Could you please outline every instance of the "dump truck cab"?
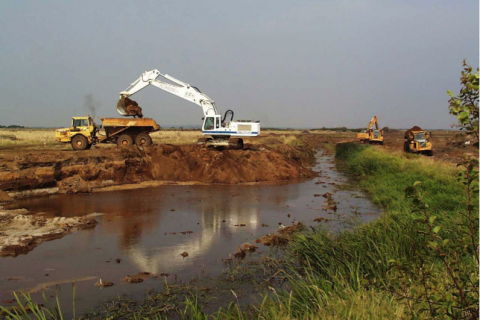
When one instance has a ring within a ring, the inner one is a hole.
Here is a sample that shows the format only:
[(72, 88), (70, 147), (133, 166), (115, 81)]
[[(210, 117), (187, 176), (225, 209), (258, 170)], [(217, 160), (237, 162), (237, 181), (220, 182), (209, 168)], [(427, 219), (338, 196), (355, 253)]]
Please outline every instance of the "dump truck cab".
[(410, 130), (405, 133), (405, 138), (406, 140), (404, 146), (404, 151), (406, 152), (419, 153), (424, 154), (428, 156), (433, 156), (432, 144), (430, 141), (431, 136), (432, 136), (431, 132), (426, 131), (422, 130)]
[(68, 143), (72, 143), (72, 147), (77, 150), (89, 149), (94, 142), (96, 135), (101, 127), (102, 126), (97, 126), (93, 120), (89, 115), (85, 117), (73, 117), (71, 126), (68, 128), (63, 128), (55, 130), (55, 140), (59, 142)]

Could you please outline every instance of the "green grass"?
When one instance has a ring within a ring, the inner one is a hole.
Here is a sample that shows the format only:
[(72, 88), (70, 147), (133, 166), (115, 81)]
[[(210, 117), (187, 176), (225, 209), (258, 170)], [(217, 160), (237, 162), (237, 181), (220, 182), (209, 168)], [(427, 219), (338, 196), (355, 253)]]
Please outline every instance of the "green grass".
[[(404, 189), (421, 180), (424, 191), (424, 201), (430, 205), (431, 210), (438, 218), (436, 223), (442, 227), (439, 234), (450, 240), (451, 246), (446, 246), (447, 257), (457, 255), (458, 263), (450, 262), (458, 274), (466, 277), (465, 282), (478, 283), (478, 266), (471, 251), (461, 248), (465, 241), (465, 218), (459, 213), (466, 210), (466, 187), (457, 180), (457, 168), (452, 165), (434, 162), (430, 159), (388, 153), (380, 148), (348, 143), (337, 145), (336, 156), (340, 166), (349, 174), (357, 177), (360, 187), (369, 193), (375, 203), (382, 206), (385, 211), (382, 217), (371, 223), (334, 236), (319, 228), (298, 236), (290, 249), (305, 267), (290, 278), (290, 288), (279, 293), (277, 300), (269, 298), (258, 313), (264, 319), (381, 319), (406, 318), (431, 319), (428, 304), (418, 293), (425, 289), (419, 278), (420, 272), (426, 272), (428, 279), (426, 283), (434, 304), (438, 309), (437, 318), (441, 319), (449, 317), (442, 307), (449, 303), (454, 307), (460, 308), (453, 297), (457, 294), (451, 283), (443, 261), (434, 250), (427, 250), (428, 239), (418, 231), (423, 227), (417, 220), (419, 213), (412, 213), (413, 207), (412, 199), (406, 197)], [(478, 192), (473, 200), (475, 217), (475, 234), (478, 234)], [(477, 290), (469, 292), (470, 298), (478, 302), (478, 285)], [(401, 299), (399, 292), (405, 292), (406, 297), (414, 297), (418, 300)]]

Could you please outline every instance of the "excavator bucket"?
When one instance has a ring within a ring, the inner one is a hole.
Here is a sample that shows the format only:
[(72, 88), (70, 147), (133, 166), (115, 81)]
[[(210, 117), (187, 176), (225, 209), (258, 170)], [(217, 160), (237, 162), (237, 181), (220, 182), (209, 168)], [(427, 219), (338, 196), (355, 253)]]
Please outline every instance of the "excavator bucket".
[(126, 97), (123, 97), (123, 95), (117, 103), (117, 110), (119, 113), (120, 114), (124, 116), (127, 116), (128, 114), (126, 110), (125, 101)]
[(142, 109), (138, 104), (137, 102), (132, 100), (127, 97), (121, 97), (117, 104), (117, 110), (121, 115), (128, 116), (132, 116), (136, 117), (143, 118)]

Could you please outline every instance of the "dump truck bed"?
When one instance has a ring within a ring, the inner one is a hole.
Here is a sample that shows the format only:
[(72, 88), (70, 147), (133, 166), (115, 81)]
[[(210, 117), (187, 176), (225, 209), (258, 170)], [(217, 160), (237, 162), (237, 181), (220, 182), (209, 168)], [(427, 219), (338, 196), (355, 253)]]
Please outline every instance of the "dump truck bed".
[(132, 118), (127, 119), (119, 118), (101, 118), (103, 126), (106, 127), (151, 127), (154, 129), (151, 131), (157, 131), (161, 128), (160, 127), (153, 119), (149, 118), (138, 118), (130, 119)]

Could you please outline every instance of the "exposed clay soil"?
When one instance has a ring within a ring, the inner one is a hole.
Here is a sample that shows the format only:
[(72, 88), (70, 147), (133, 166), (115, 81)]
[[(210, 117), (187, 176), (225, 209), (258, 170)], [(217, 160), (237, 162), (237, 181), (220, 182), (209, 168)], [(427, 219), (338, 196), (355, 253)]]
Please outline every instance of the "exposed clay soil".
[(94, 149), (83, 151), (49, 150), (44, 151), (13, 149), (0, 153), (0, 190), (14, 194), (19, 191), (28, 191), (45, 188), (58, 188), (58, 193), (88, 193), (95, 189), (115, 185), (138, 183), (145, 181), (172, 181), (181, 182), (194, 181), (206, 183), (221, 183), (232, 184), (239, 183), (308, 179), (316, 174), (310, 168), (314, 160), (315, 148), (306, 146), (296, 148), (286, 145), (277, 145), (273, 148), (262, 145), (247, 145), (246, 150), (219, 150), (191, 145), (184, 146), (164, 145), (155, 145), (141, 150), (134, 146), (121, 148), (115, 147)]
[(25, 209), (15, 210), (6, 210), (0, 209), (0, 256), (15, 256), (29, 252), (38, 245), (43, 242), (60, 238), (69, 233), (79, 230), (93, 227), (97, 224), (96, 220), (88, 216), (84, 217), (67, 218), (61, 217), (49, 218), (37, 215), (25, 215), (29, 212)]

